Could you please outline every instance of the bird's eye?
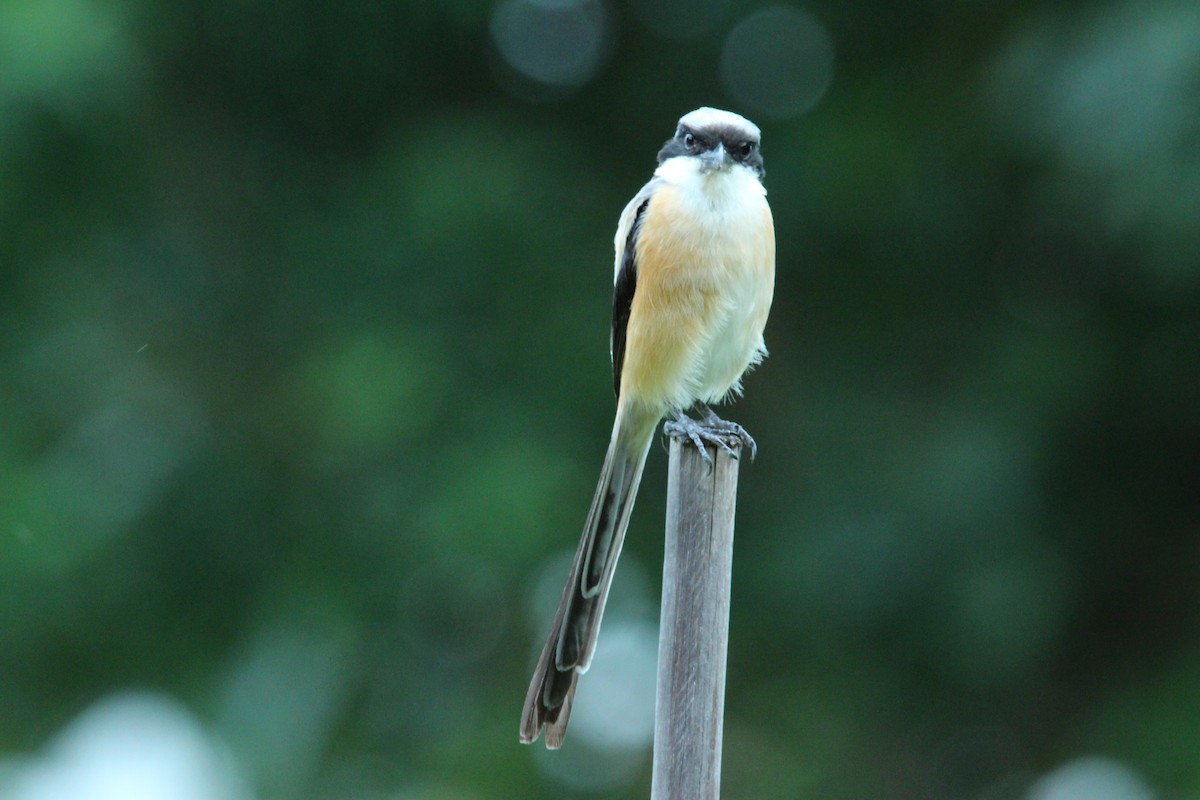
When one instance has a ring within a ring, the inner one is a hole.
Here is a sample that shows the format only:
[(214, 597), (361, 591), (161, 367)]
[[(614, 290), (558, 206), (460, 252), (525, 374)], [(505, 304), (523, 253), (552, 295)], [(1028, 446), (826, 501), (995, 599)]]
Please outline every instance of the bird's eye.
[(683, 142), (688, 149), (693, 149), (696, 145), (696, 140), (695, 136), (690, 132), (686, 132), (683, 138)]
[(755, 147), (754, 143), (747, 141), (742, 144), (739, 149), (740, 155), (744, 158), (750, 156)]

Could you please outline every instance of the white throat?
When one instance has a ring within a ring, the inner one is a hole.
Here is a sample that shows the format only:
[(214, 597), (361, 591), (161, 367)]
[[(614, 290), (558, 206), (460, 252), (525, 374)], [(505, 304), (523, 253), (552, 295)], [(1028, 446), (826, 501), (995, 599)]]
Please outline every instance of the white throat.
[(742, 164), (732, 164), (724, 168), (706, 171), (697, 157), (679, 156), (665, 160), (655, 171), (655, 176), (690, 193), (704, 197), (713, 203), (742, 200), (748, 196), (759, 197), (766, 195), (766, 190), (754, 171)]

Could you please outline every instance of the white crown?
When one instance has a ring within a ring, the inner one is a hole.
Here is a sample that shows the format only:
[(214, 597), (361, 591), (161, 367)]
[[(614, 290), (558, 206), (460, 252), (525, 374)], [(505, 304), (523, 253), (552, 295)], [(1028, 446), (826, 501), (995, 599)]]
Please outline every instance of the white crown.
[(708, 107), (702, 107), (687, 114), (680, 118), (679, 124), (694, 129), (702, 129), (716, 127), (734, 127), (743, 129), (754, 138), (757, 139), (761, 137), (761, 131), (756, 125), (741, 115), (731, 112)]

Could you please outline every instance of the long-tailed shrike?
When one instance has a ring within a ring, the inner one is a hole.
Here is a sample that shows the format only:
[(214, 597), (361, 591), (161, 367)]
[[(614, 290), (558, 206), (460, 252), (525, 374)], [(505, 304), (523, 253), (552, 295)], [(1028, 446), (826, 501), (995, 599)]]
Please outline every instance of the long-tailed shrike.
[[(546, 727), (546, 746), (557, 749), (563, 741), (578, 677), (588, 668), (594, 651), (601, 618), (648, 451), (659, 421), (668, 414), (667, 430), (687, 435), (708, 459), (705, 441), (730, 449), (722, 437), (738, 437), (754, 454), (754, 442), (739, 425), (721, 420), (707, 405), (741, 393), (741, 376), (766, 355), (763, 333), (773, 295), (775, 246), (772, 215), (765, 196), (759, 128), (739, 114), (702, 107), (680, 118), (675, 135), (661, 148), (654, 176), (625, 207), (617, 228), (611, 351), (618, 410), (601, 475), (556, 617), (530, 685), (521, 720), (520, 740), (532, 743)], [(700, 419), (684, 414), (693, 407)]]

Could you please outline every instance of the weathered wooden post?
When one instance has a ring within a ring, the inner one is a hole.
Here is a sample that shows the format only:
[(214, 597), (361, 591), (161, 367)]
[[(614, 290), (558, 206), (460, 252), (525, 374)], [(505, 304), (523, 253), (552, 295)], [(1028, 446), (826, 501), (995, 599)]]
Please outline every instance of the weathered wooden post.
[[(653, 761), (652, 800), (716, 800), (719, 796), (735, 509), (739, 460), (721, 448), (708, 447), (710, 463), (694, 445), (671, 436), (670, 451)], [(731, 438), (730, 446), (740, 453), (740, 441)]]

